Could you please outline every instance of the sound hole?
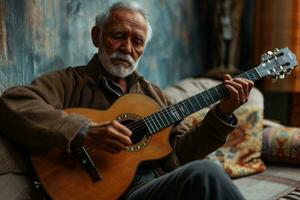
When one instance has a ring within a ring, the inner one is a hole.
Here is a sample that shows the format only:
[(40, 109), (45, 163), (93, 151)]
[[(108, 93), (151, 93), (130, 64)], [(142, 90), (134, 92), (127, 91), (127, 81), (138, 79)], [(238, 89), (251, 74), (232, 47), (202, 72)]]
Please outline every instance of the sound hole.
[(120, 123), (124, 125), (132, 131), (131, 139), (133, 144), (137, 144), (138, 143), (143, 139), (147, 132), (147, 129), (145, 123), (144, 124), (143, 120), (139, 120), (125, 119)]

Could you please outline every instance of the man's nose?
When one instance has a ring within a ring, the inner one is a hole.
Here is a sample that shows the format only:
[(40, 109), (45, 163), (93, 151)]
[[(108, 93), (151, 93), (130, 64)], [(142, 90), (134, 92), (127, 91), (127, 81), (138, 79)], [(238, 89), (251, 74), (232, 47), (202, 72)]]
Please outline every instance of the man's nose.
[(132, 44), (130, 39), (127, 39), (123, 41), (121, 46), (120, 49), (124, 54), (131, 54), (132, 52)]

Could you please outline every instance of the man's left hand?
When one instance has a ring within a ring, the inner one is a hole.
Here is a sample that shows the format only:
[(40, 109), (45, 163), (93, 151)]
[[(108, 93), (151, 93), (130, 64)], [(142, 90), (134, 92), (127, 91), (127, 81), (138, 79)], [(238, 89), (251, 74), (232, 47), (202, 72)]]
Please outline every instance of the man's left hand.
[(240, 106), (248, 101), (249, 94), (254, 85), (255, 84), (251, 81), (246, 79), (240, 78), (233, 78), (229, 75), (227, 73), (224, 77), (224, 80), (225, 86), (229, 93), (229, 96), (228, 96), (221, 100), (218, 106), (217, 105), (218, 112), (225, 116), (230, 116), (233, 112), (235, 110)]

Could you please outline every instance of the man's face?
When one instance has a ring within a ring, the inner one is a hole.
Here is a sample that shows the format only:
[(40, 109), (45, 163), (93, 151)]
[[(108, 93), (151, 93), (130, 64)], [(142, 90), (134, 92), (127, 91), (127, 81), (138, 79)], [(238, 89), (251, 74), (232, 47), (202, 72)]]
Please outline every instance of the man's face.
[(106, 25), (102, 31), (100, 40), (99, 57), (102, 63), (109, 73), (110, 73), (114, 76), (125, 77), (134, 71), (137, 66), (139, 59), (144, 51), (147, 34), (147, 26), (146, 22), (144, 18), (140, 13), (126, 10), (114, 10), (111, 14)]

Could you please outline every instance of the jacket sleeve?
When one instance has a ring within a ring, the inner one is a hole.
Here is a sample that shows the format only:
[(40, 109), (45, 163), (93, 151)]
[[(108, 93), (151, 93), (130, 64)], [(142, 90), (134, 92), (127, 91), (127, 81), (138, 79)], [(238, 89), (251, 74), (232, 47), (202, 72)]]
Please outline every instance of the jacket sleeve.
[(195, 127), (183, 120), (180, 124), (173, 129), (172, 134), (173, 140), (173, 144), (175, 152), (178, 157), (181, 164), (184, 164), (191, 161), (204, 158), (210, 153), (214, 151), (224, 145), (227, 139), (227, 135), (233, 131), (237, 126), (237, 119), (233, 114), (232, 124), (229, 124), (222, 120), (215, 112), (215, 107), (213, 107), (206, 115), (202, 122), (201, 122)]
[(76, 86), (71, 74), (66, 70), (45, 75), (33, 81), (31, 85), (25, 86), (14, 87), (7, 90), (0, 99), (0, 118), (1, 122), (0, 126), (2, 133), (15, 142), (26, 147), (30, 148), (49, 149), (47, 148), (57, 147), (68, 150), (72, 140), (83, 126), (88, 123), (88, 119), (82, 116), (73, 114), (66, 114), (62, 109), (66, 107), (72, 94), (72, 91)]

